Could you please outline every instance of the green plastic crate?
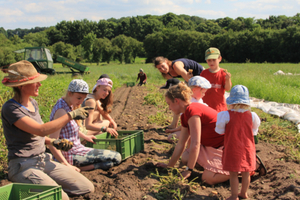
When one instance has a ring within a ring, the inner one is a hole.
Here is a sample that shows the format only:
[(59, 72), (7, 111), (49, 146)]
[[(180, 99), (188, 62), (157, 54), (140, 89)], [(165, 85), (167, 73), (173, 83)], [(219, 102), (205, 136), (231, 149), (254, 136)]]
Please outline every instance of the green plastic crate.
[(51, 186), (45, 185), (29, 184), (17, 183), (13, 183), (0, 187), (0, 200), (61, 200), (62, 198), (61, 190), (61, 186)]
[(135, 82), (127, 82), (126, 85), (127, 83), (127, 87), (131, 87), (135, 86)]
[(122, 160), (126, 159), (134, 154), (144, 150), (144, 134), (142, 130), (138, 130), (136, 131), (118, 131), (119, 136), (116, 138), (108, 133), (106, 132), (95, 136), (98, 139), (94, 139), (95, 143), (87, 142), (85, 146), (97, 149), (104, 149), (113, 150), (119, 152), (122, 156)]

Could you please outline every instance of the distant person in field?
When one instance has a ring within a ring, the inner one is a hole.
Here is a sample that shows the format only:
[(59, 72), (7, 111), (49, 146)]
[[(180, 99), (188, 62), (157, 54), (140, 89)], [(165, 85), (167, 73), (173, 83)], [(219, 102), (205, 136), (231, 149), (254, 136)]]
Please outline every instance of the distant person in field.
[(45, 143), (50, 148), (66, 150), (70, 149), (58, 148), (61, 145), (55, 142), (59, 141), (48, 138), (47, 136), (60, 129), (75, 119), (84, 119), (88, 113), (87, 108), (81, 108), (68, 111), (55, 120), (45, 123), (41, 119), (37, 102), (31, 97), (37, 97), (41, 86), (40, 82), (46, 79), (48, 75), (39, 74), (33, 65), (29, 61), (24, 60), (11, 64), (8, 68), (8, 75), (2, 81), (3, 85), (13, 88), (14, 94), (13, 98), (8, 100), (3, 106), (1, 110), (1, 115), (4, 134), (8, 151), (8, 177), (10, 181), (18, 183), (23, 183), (43, 185), (62, 186), (62, 200), (69, 200), (68, 195), (82, 195), (90, 192), (94, 192), (94, 186), (85, 176), (63, 164), (52, 160), (52, 155), (45, 152)]
[(143, 69), (140, 69), (138, 74), (136, 82), (139, 80), (140, 80), (138, 84), (138, 86), (140, 86), (144, 84), (146, 84), (147, 80), (147, 76), (145, 72), (144, 73)]
[[(96, 83), (92, 90), (92, 93), (88, 94), (84, 101), (82, 105), (85, 106), (89, 106), (94, 108), (95, 109), (89, 111), (89, 116), (85, 121), (84, 123), (87, 130), (98, 132), (107, 132), (113, 136), (118, 136), (117, 128), (115, 122), (114, 124), (112, 120), (106, 120), (111, 118), (109, 115), (113, 102), (113, 95), (111, 90), (112, 90), (113, 83), (111, 79), (107, 78), (100, 78)], [(103, 115), (103, 118), (99, 117)], [(100, 103), (96, 102), (100, 101)]]
[[(50, 135), (51, 138), (67, 139), (73, 142), (74, 145), (72, 149), (66, 152), (62, 152), (55, 149), (51, 151), (57, 161), (66, 165), (72, 168), (72, 167), (77, 171), (83, 170), (84, 171), (96, 169), (101, 169), (106, 170), (114, 166), (119, 164), (121, 161), (121, 157), (120, 153), (111, 150), (101, 149), (95, 149), (86, 147), (81, 144), (80, 137), (87, 141), (94, 143), (93, 139), (97, 139), (93, 134), (98, 134), (102, 132), (106, 132), (106, 127), (99, 130), (92, 131), (88, 130), (88, 132), (97, 132), (84, 134), (80, 131), (78, 123), (83, 123), (74, 121), (76, 120), (72, 120), (60, 129)], [(50, 120), (54, 120), (75, 108), (80, 107), (86, 97), (89, 93), (89, 89), (88, 84), (84, 81), (80, 79), (73, 79), (68, 86), (68, 90), (65, 96), (59, 99), (53, 108), (51, 113)], [(91, 109), (94, 110), (94, 105)]]
[(164, 57), (160, 56), (154, 59), (154, 65), (161, 73), (163, 77), (167, 79), (181, 77), (187, 82), (193, 76), (195, 76), (200, 75), (203, 70), (204, 69), (202, 65), (201, 65), (195, 61), (186, 58), (182, 58), (171, 61)]
[[(224, 135), (220, 135), (214, 131), (217, 119), (217, 111), (201, 103), (191, 103), (191, 98), (193, 94), (192, 90), (183, 82), (182, 82), (177, 85), (170, 87), (165, 95), (165, 99), (171, 111), (178, 115), (182, 112), (181, 119), (181, 123), (182, 125), (178, 141), (168, 164), (162, 163), (157, 164), (158, 167), (174, 167), (180, 157), (183, 164), (187, 166), (185, 170), (182, 173), (183, 178), (188, 178), (191, 174), (196, 164), (197, 163), (203, 167), (204, 169), (202, 176), (202, 180), (212, 185), (226, 181), (229, 179), (229, 172), (224, 170), (222, 164), (222, 157), (224, 141)], [(190, 139), (190, 145), (186, 150), (186, 146), (189, 139)]]
[[(254, 139), (254, 135), (258, 134), (258, 129), (260, 125), (260, 119), (255, 112), (251, 112), (249, 94), (247, 87), (240, 85), (236, 85), (231, 89), (230, 94), (226, 101), (229, 106), (229, 110), (220, 112), (218, 113), (215, 131), (220, 134), (224, 134), (224, 146), (222, 162), (223, 166), (223, 170), (229, 171), (230, 175), (231, 196), (227, 200), (238, 200), (239, 198), (246, 199), (248, 198), (247, 190), (248, 190), (250, 183), (250, 173), (256, 169), (256, 151)], [(239, 173), (242, 177), (242, 185), (240, 193), (238, 192), (239, 188)]]
[(219, 112), (222, 111), (226, 111), (227, 107), (225, 99), (225, 91), (229, 91), (230, 90), (232, 86), (231, 79), (231, 74), (224, 69), (220, 68), (219, 63), (221, 62), (222, 58), (219, 49), (212, 47), (208, 49), (207, 49), (205, 53), (205, 59), (209, 67), (209, 68), (202, 71), (200, 75), (200, 76), (204, 77), (211, 83), (212, 87), (206, 93), (205, 97), (203, 97), (203, 99), (204, 103), (208, 104), (208, 106), (214, 109)]
[[(204, 97), (207, 90), (211, 88), (211, 85), (208, 80), (207, 81), (204, 77), (198, 76), (194, 76), (189, 80), (188, 85), (191, 89), (193, 93), (191, 97), (191, 103), (196, 102), (194, 103), (199, 103), (203, 104), (207, 106), (207, 104), (203, 103), (203, 102), (202, 98)], [(173, 143), (174, 142), (179, 139), (179, 135), (181, 130), (181, 126), (178, 127), (173, 129), (166, 129), (166, 133), (170, 133), (168, 136), (168, 141)], [(172, 120), (178, 120), (176, 119), (180, 117), (180, 115), (177, 115), (179, 116)]]

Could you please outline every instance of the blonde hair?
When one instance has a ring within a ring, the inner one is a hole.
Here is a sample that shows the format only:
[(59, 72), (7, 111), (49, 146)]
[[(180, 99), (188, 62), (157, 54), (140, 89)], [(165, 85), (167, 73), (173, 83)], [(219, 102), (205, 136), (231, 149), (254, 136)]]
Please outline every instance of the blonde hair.
[(190, 100), (193, 93), (190, 87), (187, 86), (184, 82), (180, 82), (179, 84), (172, 86), (169, 88), (165, 95), (165, 97), (169, 98), (173, 103), (174, 101), (174, 99), (177, 98), (187, 102)]
[(242, 104), (231, 104), (230, 103), (229, 108), (235, 110), (242, 109), (251, 111), (251, 109), (250, 105)]

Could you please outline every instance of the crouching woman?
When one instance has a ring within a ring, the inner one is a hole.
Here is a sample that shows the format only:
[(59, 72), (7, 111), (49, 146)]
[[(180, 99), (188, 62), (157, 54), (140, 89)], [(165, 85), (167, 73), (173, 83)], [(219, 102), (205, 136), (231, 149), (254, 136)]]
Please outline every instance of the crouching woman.
[(51, 154), (45, 153), (45, 137), (63, 127), (72, 119), (84, 119), (89, 114), (85, 107), (66, 113), (59, 118), (50, 122), (44, 124), (39, 113), (39, 108), (37, 102), (31, 98), (39, 95), (40, 82), (46, 79), (47, 75), (39, 74), (30, 62), (23, 60), (9, 66), (7, 71), (9, 75), (3, 78), (2, 82), (5, 86), (12, 87), (14, 92), (13, 98), (8, 100), (3, 106), (1, 111), (1, 115), (4, 133), (8, 150), (8, 177), (10, 181), (20, 183), (25, 183), (57, 186), (62, 185), (62, 200), (69, 200), (68, 195), (80, 195), (94, 191), (94, 186), (88, 179), (81, 174), (60, 163), (53, 161)]

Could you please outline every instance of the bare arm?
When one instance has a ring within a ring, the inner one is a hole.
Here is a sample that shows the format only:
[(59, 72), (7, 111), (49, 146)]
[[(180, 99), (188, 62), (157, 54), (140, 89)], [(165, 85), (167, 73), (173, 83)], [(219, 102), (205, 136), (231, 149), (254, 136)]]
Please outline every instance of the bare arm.
[(24, 117), (15, 122), (14, 125), (18, 128), (26, 132), (30, 133), (34, 135), (41, 136), (46, 136), (58, 130), (59, 130), (67, 124), (71, 119), (71, 117), (66, 113), (58, 119), (42, 124), (40, 124), (33, 119), (27, 116)]
[(179, 159), (183, 152), (185, 148), (186, 144), (187, 141), (189, 137), (188, 130), (187, 128), (183, 127), (182, 126), (181, 131), (179, 137), (178, 142), (170, 159), (168, 165), (170, 167), (174, 167), (174, 166)]
[(188, 72), (184, 69), (184, 65), (183, 62), (179, 61), (178, 61), (174, 63), (173, 66), (174, 71), (179, 75), (182, 76), (183, 79), (188, 82), (190, 78), (190, 76)]
[[(85, 119), (85, 125), (86, 129), (94, 131), (101, 131), (101, 127), (97, 126), (98, 125), (93, 124), (94, 118), (94, 114), (95, 110), (89, 110), (89, 117)], [(88, 99), (85, 103), (86, 106), (90, 106), (94, 108), (96, 107), (96, 101), (93, 99)], [(97, 107), (98, 109), (98, 106)]]
[(226, 74), (225, 79), (225, 86), (224, 87), (226, 91), (229, 91), (231, 89), (232, 85), (231, 78), (231, 74), (230, 73), (225, 71)]
[(193, 169), (196, 163), (199, 153), (201, 141), (201, 121), (200, 117), (195, 115), (196, 116), (192, 116), (188, 121), (188, 122), (190, 129), (191, 142), (189, 150), (190, 150), (189, 157), (187, 165), (190, 169)]

